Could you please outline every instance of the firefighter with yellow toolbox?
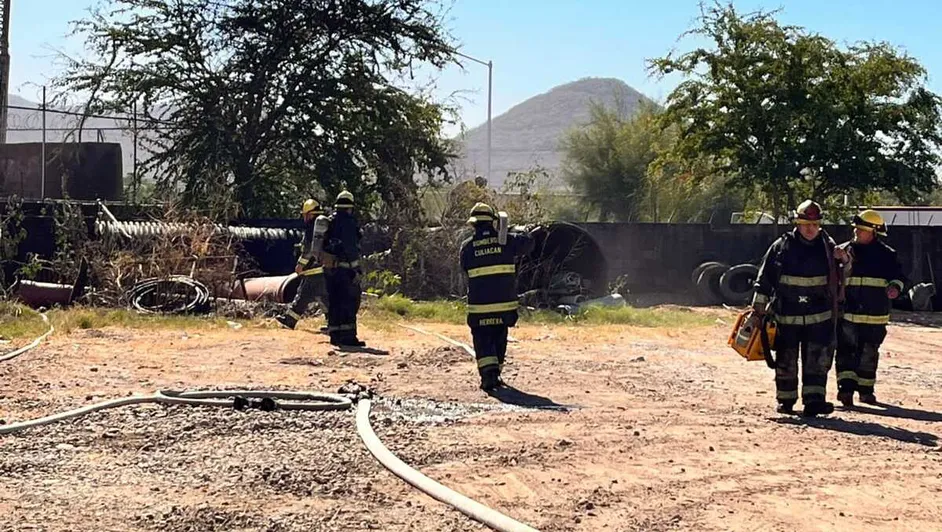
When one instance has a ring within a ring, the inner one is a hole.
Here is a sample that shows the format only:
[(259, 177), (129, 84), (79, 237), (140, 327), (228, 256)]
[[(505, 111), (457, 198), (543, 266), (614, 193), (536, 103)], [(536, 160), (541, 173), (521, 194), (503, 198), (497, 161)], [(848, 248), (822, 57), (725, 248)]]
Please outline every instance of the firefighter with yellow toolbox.
[(879, 349), (886, 336), (892, 299), (896, 299), (904, 289), (906, 281), (895, 250), (884, 243), (880, 237), (885, 237), (887, 232), (884, 220), (878, 212), (867, 209), (854, 216), (852, 223), (855, 235), (852, 240), (839, 246), (838, 254), (844, 265), (845, 293), (844, 313), (839, 323), (836, 363), (838, 386), (838, 400), (846, 407), (853, 407), (854, 391), (859, 393), (861, 403), (876, 404), (874, 388), (879, 357)]
[(781, 236), (771, 245), (764, 258), (758, 274), (753, 304), (754, 311), (760, 315), (769, 312), (776, 325), (774, 345), (778, 412), (791, 414), (799, 396), (799, 357), (801, 361), (801, 396), (804, 407), (803, 416), (827, 415), (833, 412), (833, 404), (826, 401), (827, 376), (832, 363), (834, 345), (835, 317), (840, 297), (840, 273), (834, 258), (835, 243), (820, 226), (823, 217), (820, 205), (808, 199), (797, 207), (793, 217), (796, 226), (794, 230)]
[(354, 215), (354, 196), (348, 191), (344, 190), (336, 197), (333, 214), (329, 217), (324, 239), (323, 263), (325, 268), (325, 277), (330, 307), (328, 317), (328, 329), (331, 344), (346, 347), (362, 347), (366, 344), (357, 338), (357, 315), (361, 302), (360, 271), (360, 242), (362, 235), (358, 222)]
[(471, 330), (477, 365), (481, 380), (480, 388), (489, 392), (502, 384), (500, 377), (506, 354), (509, 327), (516, 326), (518, 302), (516, 286), (516, 258), (530, 252), (534, 244), (533, 239), (526, 233), (510, 233), (505, 213), (496, 213), (492, 207), (484, 203), (478, 203), (472, 208), (468, 222), (474, 227), (474, 235), (463, 243), (460, 253), (460, 263), (468, 278), (468, 313), (467, 322)]
[(316, 199), (308, 199), (302, 203), (301, 213), (305, 226), (301, 246), (301, 252), (294, 271), (302, 278), (296, 294), (286, 313), (275, 318), (283, 326), (290, 329), (294, 329), (304, 313), (310, 305), (316, 301), (324, 312), (328, 314), (327, 294), (323, 268), (320, 263), (319, 258), (323, 243), (323, 236), (326, 231), (328, 218), (324, 215), (324, 209)]

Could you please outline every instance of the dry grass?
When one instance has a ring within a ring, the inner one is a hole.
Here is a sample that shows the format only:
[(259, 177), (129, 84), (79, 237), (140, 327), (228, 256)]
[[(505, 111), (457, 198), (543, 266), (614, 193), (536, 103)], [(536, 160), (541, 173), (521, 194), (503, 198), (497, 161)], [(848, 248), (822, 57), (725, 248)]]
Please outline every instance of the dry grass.
[[(55, 334), (68, 334), (74, 330), (102, 328), (112, 326), (131, 329), (194, 328), (220, 328), (231, 327), (233, 323), (252, 328), (278, 328), (271, 319), (235, 320), (215, 316), (142, 314), (132, 310), (103, 308), (75, 307), (66, 309), (54, 309), (47, 314), (55, 329)], [(613, 308), (594, 307), (582, 310), (569, 317), (550, 311), (521, 312), (521, 323), (578, 325), (585, 326), (618, 325), (663, 328), (679, 328), (711, 325), (724, 316), (721, 311), (703, 310), (696, 311), (682, 307), (645, 308), (641, 309), (629, 307)], [(398, 320), (466, 324), (466, 304), (458, 301), (414, 301), (401, 296), (388, 296), (379, 298), (365, 298), (359, 320), (373, 329), (390, 330)], [(35, 338), (47, 330), (37, 312), (19, 304), (10, 302), (0, 302), (0, 338), (14, 341), (12, 345), (19, 345), (24, 340)], [(302, 320), (302, 327), (318, 327), (323, 324), (323, 317)]]

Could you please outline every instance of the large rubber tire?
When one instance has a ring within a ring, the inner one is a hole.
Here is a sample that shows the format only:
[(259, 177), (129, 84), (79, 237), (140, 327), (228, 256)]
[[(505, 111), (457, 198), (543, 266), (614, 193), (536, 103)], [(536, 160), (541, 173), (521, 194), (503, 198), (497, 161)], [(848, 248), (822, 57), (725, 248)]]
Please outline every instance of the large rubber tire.
[(719, 281), (719, 291), (725, 303), (732, 306), (741, 306), (748, 305), (751, 301), (754, 291), (753, 285), (758, 274), (758, 267), (751, 264), (741, 264), (728, 269), (721, 277)]
[(723, 267), (724, 270), (729, 268), (729, 265), (719, 262), (712, 261), (708, 261), (701, 264), (692, 271), (691, 276), (691, 282), (693, 285), (697, 285), (699, 281), (701, 275), (706, 268), (719, 265)]
[(702, 270), (697, 282), (696, 286), (702, 302), (707, 305), (720, 305), (723, 301), (722, 296), (719, 290), (719, 283), (720, 279), (727, 269), (727, 267), (721, 264), (716, 264), (708, 266)]

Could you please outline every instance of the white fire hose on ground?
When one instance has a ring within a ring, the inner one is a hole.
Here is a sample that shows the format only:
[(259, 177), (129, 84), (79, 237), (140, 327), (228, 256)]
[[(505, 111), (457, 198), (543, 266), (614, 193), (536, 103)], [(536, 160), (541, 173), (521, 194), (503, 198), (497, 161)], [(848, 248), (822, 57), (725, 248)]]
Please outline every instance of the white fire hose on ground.
[[(232, 407), (247, 406), (247, 398), (262, 399), (261, 408), (267, 410), (276, 409), (314, 411), (339, 410), (349, 409), (354, 404), (350, 397), (339, 394), (311, 392), (256, 390), (228, 390), (224, 391), (159, 391), (149, 395), (128, 397), (106, 401), (32, 420), (0, 426), (0, 435), (10, 434), (33, 428), (83, 416), (98, 411), (130, 405), (151, 404)], [(371, 402), (368, 398), (360, 397), (357, 404), (356, 425), (358, 434), (370, 453), (385, 467), (401, 479), (433, 498), (451, 506), (469, 517), (486, 525), (499, 532), (538, 532), (538, 530), (515, 520), (444, 486), (404, 463), (384, 446), (371, 427), (369, 417)], [(0, 362), (12, 359), (38, 346), (54, 329), (44, 314), (40, 315), (50, 329), (28, 345), (0, 357)], [(275, 399), (294, 401), (290, 403), (274, 404)]]
[(44, 313), (39, 314), (43, 321), (48, 325), (48, 329), (45, 333), (38, 337), (29, 344), (27, 345), (0, 356), (0, 362), (8, 361), (36, 347), (49, 335), (54, 331), (54, 328)]

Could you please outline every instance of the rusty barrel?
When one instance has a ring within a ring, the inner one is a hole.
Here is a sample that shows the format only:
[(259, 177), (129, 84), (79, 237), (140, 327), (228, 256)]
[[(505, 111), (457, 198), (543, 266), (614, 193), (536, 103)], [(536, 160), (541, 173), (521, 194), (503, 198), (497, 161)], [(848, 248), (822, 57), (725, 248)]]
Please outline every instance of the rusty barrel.
[(300, 282), (300, 278), (295, 272), (288, 275), (247, 278), (240, 280), (235, 280), (231, 288), (225, 293), (219, 294), (218, 297), (227, 297), (231, 299), (240, 299), (254, 301), (267, 301), (279, 303), (290, 303), (296, 295)]
[(66, 306), (71, 302), (74, 286), (71, 285), (23, 280), (18, 280), (13, 288), (13, 292), (16, 298), (31, 307), (50, 307), (57, 304), (62, 306)]

